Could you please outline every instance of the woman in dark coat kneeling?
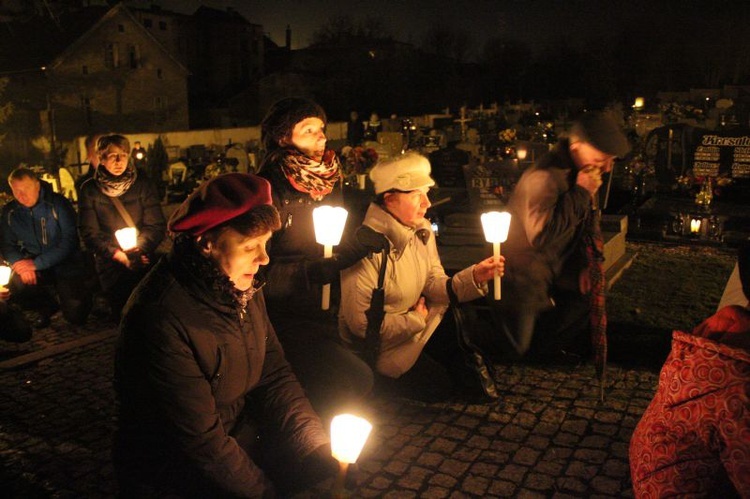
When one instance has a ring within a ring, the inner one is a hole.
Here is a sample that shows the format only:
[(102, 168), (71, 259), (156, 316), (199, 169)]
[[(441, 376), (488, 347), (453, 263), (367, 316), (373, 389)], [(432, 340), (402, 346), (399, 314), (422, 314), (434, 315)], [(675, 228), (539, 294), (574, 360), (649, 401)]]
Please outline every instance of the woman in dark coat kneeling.
[(267, 315), (263, 295), (254, 278), (260, 267), (270, 262), (265, 246), (280, 223), (277, 210), (272, 206), (270, 184), (259, 176), (229, 173), (206, 182), (184, 202), (169, 222), (170, 232), (177, 233), (171, 253), (160, 261), (137, 287), (124, 312), (116, 355), (115, 381), (119, 404), (119, 427), (116, 435), (114, 459), (121, 495), (129, 497), (225, 497), (273, 497), (276, 488), (284, 495), (335, 473), (338, 465), (331, 456), (329, 438), (288, 364)]

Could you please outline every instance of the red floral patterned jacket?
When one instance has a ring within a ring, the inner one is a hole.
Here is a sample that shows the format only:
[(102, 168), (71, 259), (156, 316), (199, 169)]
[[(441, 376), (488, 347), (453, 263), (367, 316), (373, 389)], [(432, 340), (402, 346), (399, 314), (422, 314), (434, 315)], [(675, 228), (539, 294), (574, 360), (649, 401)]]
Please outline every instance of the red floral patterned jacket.
[(702, 323), (690, 334), (674, 330), (671, 352), (661, 370), (658, 390), (635, 430), (630, 445), (630, 466), (635, 498), (645, 498), (670, 496), (709, 497), (750, 497), (750, 311), (738, 306), (727, 306)]

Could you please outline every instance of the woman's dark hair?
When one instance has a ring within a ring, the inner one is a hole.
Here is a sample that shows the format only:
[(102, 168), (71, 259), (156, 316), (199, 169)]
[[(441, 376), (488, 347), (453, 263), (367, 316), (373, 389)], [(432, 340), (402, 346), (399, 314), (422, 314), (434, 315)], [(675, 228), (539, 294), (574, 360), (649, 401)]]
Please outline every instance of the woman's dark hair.
[(279, 213), (275, 207), (271, 205), (260, 205), (250, 210), (243, 214), (205, 232), (202, 237), (207, 241), (215, 242), (226, 229), (231, 228), (243, 235), (247, 237), (254, 237), (267, 232), (279, 230), (281, 226)]
[(294, 125), (306, 118), (316, 117), (327, 123), (327, 118), (325, 112), (321, 106), (308, 99), (296, 97), (290, 97), (278, 101), (271, 106), (261, 123), (261, 138), (266, 154), (283, 147), (283, 142), (290, 142)]

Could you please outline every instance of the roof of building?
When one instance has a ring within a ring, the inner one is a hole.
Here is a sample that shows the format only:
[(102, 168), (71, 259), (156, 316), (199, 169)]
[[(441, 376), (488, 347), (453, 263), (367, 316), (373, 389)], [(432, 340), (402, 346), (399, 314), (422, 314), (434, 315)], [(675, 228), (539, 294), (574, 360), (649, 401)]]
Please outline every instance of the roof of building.
[(48, 65), (68, 47), (80, 38), (98, 22), (110, 9), (109, 7), (91, 7), (80, 11), (65, 13), (56, 19), (46, 16), (37, 16), (8, 23), (0, 28), (0, 73), (18, 72), (30, 70), (37, 70)]
[[(127, 8), (122, 4), (118, 4), (113, 7), (93, 6), (74, 11), (66, 11), (56, 18), (45, 16), (36, 16), (19, 20), (0, 26), (0, 75), (37, 71), (52, 65), (78, 44), (85, 43), (86, 35), (98, 24), (113, 16), (121, 10), (131, 17), (138, 26), (142, 26)], [(178, 61), (149, 33), (144, 29), (144, 35), (158, 45), (182, 70), (187, 72), (186, 68)]]

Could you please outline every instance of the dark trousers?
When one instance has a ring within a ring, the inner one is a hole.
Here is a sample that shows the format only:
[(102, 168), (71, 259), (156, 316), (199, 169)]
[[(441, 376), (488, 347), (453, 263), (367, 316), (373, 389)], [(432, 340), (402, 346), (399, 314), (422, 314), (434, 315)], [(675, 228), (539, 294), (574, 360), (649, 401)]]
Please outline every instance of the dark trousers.
[(471, 374), (468, 370), (465, 358), (465, 353), (461, 348), (458, 341), (458, 333), (451, 306), (445, 315), (412, 368), (398, 378), (394, 379), (381, 375), (377, 375), (376, 382), (376, 390), (382, 394), (407, 397), (428, 402), (443, 401), (459, 393), (465, 389)]
[(578, 291), (556, 289), (553, 293), (553, 301), (546, 306), (524, 302), (522, 293), (518, 293), (514, 296), (515, 291), (508, 289), (503, 292), (503, 300), (497, 301), (488, 298), (495, 335), (491, 340), (494, 344), (492, 350), (508, 360), (516, 360), (526, 355), (541, 358), (554, 354), (562, 349), (571, 349), (583, 354), (588, 347), (589, 318), (591, 309), (589, 295), (581, 295)]
[(271, 321), (282, 345), (287, 359), (306, 392), (311, 403), (326, 425), (335, 414), (343, 412), (366, 412), (366, 399), (371, 394), (374, 382), (373, 372), (367, 364), (353, 352), (341, 344), (338, 338), (338, 327), (334, 317), (303, 318), (295, 313), (290, 315), (288, 308), (286, 314), (276, 313), (271, 316)]
[[(148, 499), (170, 498), (175, 499), (224, 499), (231, 497), (218, 484), (210, 482), (166, 437), (160, 444), (139, 445), (134, 434), (119, 428), (114, 437), (113, 460), (118, 487), (117, 498)], [(256, 497), (288, 497), (331, 476), (335, 471), (309, 456), (299, 456), (289, 443), (289, 435), (278, 433), (278, 422), (267, 422), (265, 417), (253, 410), (265, 404), (255, 401), (251, 393), (247, 403), (236, 424), (229, 430), (229, 434), (256, 465), (262, 470), (265, 476), (255, 491), (246, 491)], [(326, 449), (329, 456), (331, 449)]]
[(32, 330), (30, 326), (25, 320), (21, 311), (18, 307), (10, 304), (6, 301), (0, 300), (0, 340), (18, 343), (24, 342), (30, 340), (32, 336)]
[(129, 269), (117, 262), (109, 260), (97, 259), (96, 264), (100, 288), (110, 307), (110, 319), (118, 323), (123, 309), (133, 291), (150, 269), (155, 261), (156, 257), (152, 255), (151, 260), (152, 264)]
[[(10, 284), (11, 298), (12, 302), (18, 304), (22, 309), (34, 311), (48, 317), (60, 309), (67, 322), (78, 325), (85, 323), (92, 306), (92, 294), (83, 268), (65, 267), (66, 263), (62, 263), (56, 267), (36, 272), (37, 278), (37, 285), (27, 285), (23, 283), (18, 275), (14, 275)], [(70, 265), (78, 265), (77, 262)]]

